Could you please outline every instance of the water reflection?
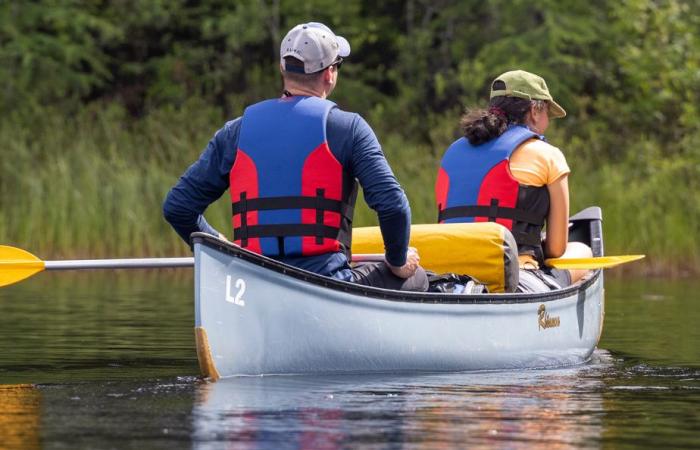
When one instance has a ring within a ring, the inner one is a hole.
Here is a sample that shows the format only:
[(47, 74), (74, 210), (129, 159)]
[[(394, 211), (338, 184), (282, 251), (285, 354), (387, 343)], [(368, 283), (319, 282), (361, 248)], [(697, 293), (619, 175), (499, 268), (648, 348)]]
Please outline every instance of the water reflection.
[(699, 448), (700, 412), (700, 369), (684, 367), (656, 367), (637, 361), (631, 357), (618, 359), (614, 371), (601, 374), (606, 389), (603, 393), (603, 402), (605, 413), (605, 428), (602, 439), (631, 447), (666, 448)]
[(0, 385), (0, 449), (34, 449), (40, 447), (40, 407), (41, 399), (40, 392), (32, 385), (22, 384), (24, 385)]
[(139, 274), (123, 272), (104, 272), (46, 273), (25, 282), (0, 289), (0, 383), (57, 383), (67, 381), (77, 381), (145, 378), (156, 376), (196, 375), (198, 371), (193, 336), (192, 279), (161, 276), (153, 272)]
[(378, 448), (401, 448), (410, 444), (411, 448), (454, 448), (465, 444), (491, 447), (512, 447), (517, 446), (559, 448), (581, 445), (591, 446), (599, 441), (602, 431), (601, 413), (603, 409), (600, 373), (613, 364), (608, 353), (598, 351), (592, 364), (574, 368), (558, 370), (407, 376), (254, 377), (230, 379), (199, 385), (195, 394), (193, 438), (195, 449), (224, 448), (240, 449), (281, 448), (290, 449), (313, 448), (334, 449), (363, 444)]
[(193, 340), (192, 276), (167, 276), (150, 272), (141, 278), (134, 271), (114, 272), (48, 273), (0, 290), (0, 449), (31, 448), (237, 449), (260, 448), (464, 448), (597, 447), (700, 448), (700, 334), (699, 281), (606, 280), (606, 322), (601, 346), (612, 352), (596, 351), (592, 363), (571, 369), (539, 371), (410, 376), (380, 375), (370, 376), (241, 378), (210, 385), (199, 380)]

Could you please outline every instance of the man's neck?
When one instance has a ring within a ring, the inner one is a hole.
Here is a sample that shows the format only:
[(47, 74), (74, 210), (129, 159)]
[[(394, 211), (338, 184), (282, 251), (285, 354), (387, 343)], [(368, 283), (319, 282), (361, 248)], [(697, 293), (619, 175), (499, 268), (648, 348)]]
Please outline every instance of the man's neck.
[(293, 86), (285, 85), (284, 90), (293, 96), (310, 96), (319, 97), (323, 99), (327, 98), (327, 92), (309, 88), (305, 87)]

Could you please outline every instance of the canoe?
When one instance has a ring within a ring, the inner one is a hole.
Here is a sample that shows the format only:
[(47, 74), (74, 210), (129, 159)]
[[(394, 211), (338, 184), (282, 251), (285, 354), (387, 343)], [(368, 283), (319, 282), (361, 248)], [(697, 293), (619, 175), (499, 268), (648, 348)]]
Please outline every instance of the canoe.
[[(402, 292), (362, 286), (317, 275), (242, 249), (207, 234), (195, 233), (193, 237), (195, 260), (195, 332), (198, 357), (202, 374), (211, 379), (241, 375), (467, 371), (561, 367), (583, 363), (589, 359), (601, 336), (604, 312), (603, 273), (597, 269), (577, 284), (559, 290), (534, 294), (513, 293), (468, 295), (454, 294)], [(570, 240), (590, 244), (595, 256), (603, 256), (601, 210), (592, 206), (571, 218)]]

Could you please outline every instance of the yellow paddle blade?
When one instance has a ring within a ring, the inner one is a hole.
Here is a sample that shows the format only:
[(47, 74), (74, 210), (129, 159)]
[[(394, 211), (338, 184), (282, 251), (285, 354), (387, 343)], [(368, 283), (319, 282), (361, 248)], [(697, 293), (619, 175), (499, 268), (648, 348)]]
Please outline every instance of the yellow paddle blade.
[(44, 262), (32, 254), (24, 250), (9, 246), (0, 245), (0, 287), (15, 283), (27, 278), (45, 269)]
[(550, 258), (545, 260), (546, 265), (560, 269), (600, 269), (613, 267), (622, 264), (642, 259), (646, 255), (620, 255), (616, 256), (608, 256), (585, 258)]

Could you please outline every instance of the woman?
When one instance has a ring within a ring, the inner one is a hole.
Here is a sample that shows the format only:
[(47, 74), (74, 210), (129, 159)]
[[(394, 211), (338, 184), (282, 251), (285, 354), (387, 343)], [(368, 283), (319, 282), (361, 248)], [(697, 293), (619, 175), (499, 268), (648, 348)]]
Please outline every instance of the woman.
[[(468, 111), (461, 119), (461, 126), (464, 136), (453, 143), (443, 156), (435, 188), (440, 223), (494, 221), (502, 224), (511, 230), (517, 243), (521, 270), (518, 290), (524, 292), (537, 292), (567, 286), (581, 279), (588, 271), (552, 269), (544, 266), (544, 259), (552, 257), (592, 257), (590, 248), (582, 243), (568, 241), (569, 194), (568, 189), (568, 175), (570, 171), (562, 151), (546, 142), (543, 135), (548, 127), (550, 116), (554, 118), (564, 117), (567, 112), (552, 99), (544, 80), (537, 75), (520, 70), (505, 72), (495, 79), (491, 87), (489, 108)], [(542, 242), (541, 233), (546, 224), (546, 239)]]

